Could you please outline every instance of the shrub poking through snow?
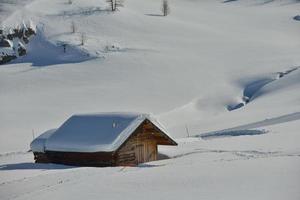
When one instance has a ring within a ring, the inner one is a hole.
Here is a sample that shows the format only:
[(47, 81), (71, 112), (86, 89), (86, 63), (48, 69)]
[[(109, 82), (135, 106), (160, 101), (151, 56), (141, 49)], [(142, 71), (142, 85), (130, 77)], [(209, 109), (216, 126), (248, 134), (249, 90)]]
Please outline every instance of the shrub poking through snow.
[(87, 39), (86, 34), (85, 33), (81, 33), (80, 36), (80, 41), (82, 46), (86, 43)]
[(76, 25), (74, 21), (72, 21), (71, 24), (71, 32), (74, 33), (75, 33), (77, 29)]
[(167, 0), (163, 0), (162, 4), (162, 8), (163, 16), (167, 16), (170, 12), (170, 9), (169, 4)]
[(104, 49), (106, 53), (107, 52), (120, 51), (121, 49), (120, 45), (115, 43), (114, 44), (106, 45)]
[(123, 7), (124, 5), (124, 0), (107, 0), (105, 1), (109, 4), (111, 12), (112, 11), (116, 11), (118, 8), (119, 7)]
[(36, 30), (34, 26), (33, 26), (31, 22), (27, 25), (23, 22), (22, 24), (14, 28), (9, 28), (8, 30), (2, 29), (1, 28), (0, 41), (0, 64), (3, 64), (11, 61), (19, 56), (24, 56), (27, 52), (25, 45), (29, 42), (29, 38), (34, 35), (36, 34)]
[(114, 11), (114, 0), (107, 0), (105, 1), (109, 4), (111, 11)]
[(119, 7), (124, 7), (124, 0), (115, 0), (115, 10)]
[(299, 21), (300, 21), (300, 15), (296, 15), (293, 19)]

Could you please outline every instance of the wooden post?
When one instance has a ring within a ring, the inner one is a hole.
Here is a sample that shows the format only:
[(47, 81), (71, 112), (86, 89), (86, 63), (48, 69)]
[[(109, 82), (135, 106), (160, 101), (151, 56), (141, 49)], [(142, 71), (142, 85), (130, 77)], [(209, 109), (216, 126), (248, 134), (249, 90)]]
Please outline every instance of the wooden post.
[(187, 134), (187, 137), (190, 137), (189, 130), (188, 131), (188, 126), (186, 124), (185, 126)]
[(34, 141), (35, 138), (34, 129), (32, 129), (32, 135)]

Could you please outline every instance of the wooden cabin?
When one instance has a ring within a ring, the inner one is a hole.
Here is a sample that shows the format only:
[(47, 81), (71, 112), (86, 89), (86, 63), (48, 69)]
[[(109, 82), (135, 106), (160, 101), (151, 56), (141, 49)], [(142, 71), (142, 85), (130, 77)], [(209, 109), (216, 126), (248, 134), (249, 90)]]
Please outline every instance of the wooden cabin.
[(34, 155), (34, 158), (37, 163), (55, 163), (80, 166), (135, 166), (141, 163), (157, 160), (158, 156), (158, 145), (177, 145), (177, 143), (169, 136), (161, 125), (152, 117), (146, 114), (118, 113), (99, 113), (101, 114), (79, 115), (75, 115), (68, 119), (62, 126), (57, 129), (53, 129), (46, 132), (35, 139), (31, 144), (31, 149)]

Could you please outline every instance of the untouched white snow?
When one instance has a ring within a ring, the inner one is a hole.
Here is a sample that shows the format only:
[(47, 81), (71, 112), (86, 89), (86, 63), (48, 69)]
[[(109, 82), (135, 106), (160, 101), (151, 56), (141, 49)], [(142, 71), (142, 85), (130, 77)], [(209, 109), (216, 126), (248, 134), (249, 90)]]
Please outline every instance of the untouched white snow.
[[(74, 0), (71, 5), (65, 0), (34, 0), (30, 1), (17, 1), (16, 6), (9, 6), (13, 13), (0, 11), (0, 24), (6, 27), (30, 20), (42, 30), (32, 43), (28, 56), (0, 67), (0, 199), (153, 199), (184, 199), (265, 200), (300, 199), (300, 159), (299, 132), (300, 92), (299, 21), (293, 18), (299, 14), (300, 6), (298, 0), (238, 0), (234, 1), (204, 0), (170, 0), (171, 15), (164, 17), (160, 16), (161, 0), (125, 0), (125, 7), (114, 13), (108, 12), (105, 0)], [(113, 112), (125, 111), (153, 113), (179, 143), (178, 147), (160, 147), (159, 151), (173, 159), (157, 161), (130, 168), (74, 168), (69, 166), (45, 164), (34, 164), (32, 153), (28, 152), (33, 133), (37, 136), (46, 130), (59, 126), (67, 117), (78, 113)], [(205, 140), (199, 138), (183, 138), (197, 135), (221, 133), (228, 137), (215, 137)], [(243, 133), (252, 130), (264, 131), (264, 134), (248, 134), (230, 135), (231, 130)], [(62, 54), (61, 42), (66, 42), (71, 48)], [(84, 45), (80, 45), (80, 37), (83, 32), (88, 37)], [(71, 24), (74, 20), (77, 27), (76, 33), (71, 33)], [(228, 112), (229, 106), (238, 106), (242, 102), (242, 107)]]
[[(293, 122), (272, 126), (269, 133), (262, 135), (225, 138), (210, 140), (206, 140), (190, 138), (178, 140), (180, 146), (174, 147), (160, 147), (159, 151), (172, 157), (172, 159), (151, 162), (135, 167), (92, 168), (67, 166), (50, 164), (32, 164), (32, 153), (1, 155), (0, 160), (1, 164), (0, 169), (1, 178), (0, 193), (4, 199), (47, 199), (58, 198), (79, 200), (84, 198), (91, 199), (173, 199), (197, 199), (202, 198), (210, 200), (219, 199), (242, 199), (246, 200), (257, 199), (270, 199), (274, 200), (289, 199), (296, 200), (300, 198), (299, 187), (300, 181), (299, 177), (300, 153), (298, 142), (300, 138), (296, 130), (299, 126), (299, 122)], [(144, 195), (150, 193), (152, 195)]]

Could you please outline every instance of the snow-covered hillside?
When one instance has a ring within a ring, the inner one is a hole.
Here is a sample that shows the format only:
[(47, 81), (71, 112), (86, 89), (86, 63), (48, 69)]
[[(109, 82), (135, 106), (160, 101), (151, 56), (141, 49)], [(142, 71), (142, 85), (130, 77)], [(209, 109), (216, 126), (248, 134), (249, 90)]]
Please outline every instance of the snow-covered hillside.
[[(299, 142), (300, 112), (300, 72), (299, 41), (300, 22), (297, 18), (300, 7), (298, 0), (238, 0), (232, 1), (210, 0), (169, 0), (171, 12), (167, 17), (161, 16), (161, 0), (126, 0), (123, 7), (112, 14), (105, 0), (73, 0), (72, 5), (66, 0), (40, 0), (16, 1), (12, 4), (0, 0), (0, 21), (2, 27), (12, 27), (24, 21), (31, 21), (38, 26), (38, 33), (28, 45), (28, 55), (0, 67), (0, 199), (48, 199), (52, 198), (93, 199), (149, 199), (155, 197), (159, 199), (300, 199), (300, 193), (300, 148)], [(56, 128), (73, 113), (93, 113), (107, 111), (152, 112), (179, 142), (179, 147), (160, 148), (161, 152), (173, 158), (146, 164), (136, 168), (75, 168), (57, 165), (34, 165), (31, 153), (26, 152), (33, 137), (49, 129)], [(61, 45), (67, 43), (66, 54)], [(72, 34), (72, 22), (77, 30)], [(79, 44), (84, 35), (84, 45)], [(151, 191), (156, 191), (151, 195), (145, 195)]]

